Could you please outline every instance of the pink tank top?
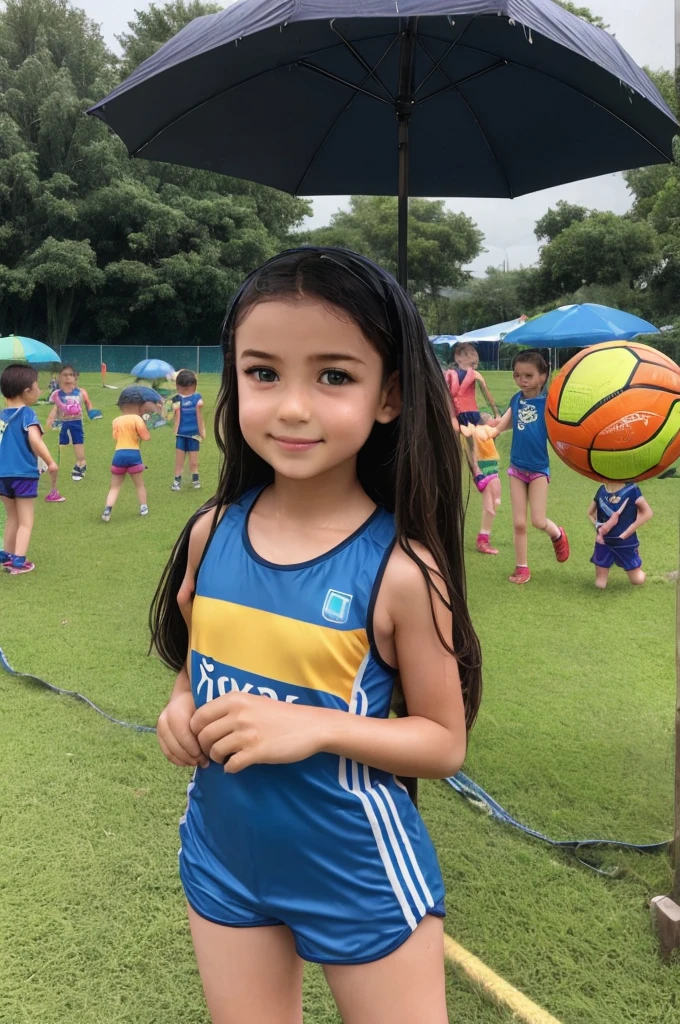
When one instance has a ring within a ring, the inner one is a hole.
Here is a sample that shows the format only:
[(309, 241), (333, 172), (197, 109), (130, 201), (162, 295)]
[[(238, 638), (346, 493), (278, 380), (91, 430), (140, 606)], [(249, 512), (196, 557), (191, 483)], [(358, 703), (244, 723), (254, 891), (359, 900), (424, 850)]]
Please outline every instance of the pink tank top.
[(456, 414), (478, 411), (475, 388), (475, 371), (468, 368), (461, 382), (457, 369), (445, 371), (445, 377)]

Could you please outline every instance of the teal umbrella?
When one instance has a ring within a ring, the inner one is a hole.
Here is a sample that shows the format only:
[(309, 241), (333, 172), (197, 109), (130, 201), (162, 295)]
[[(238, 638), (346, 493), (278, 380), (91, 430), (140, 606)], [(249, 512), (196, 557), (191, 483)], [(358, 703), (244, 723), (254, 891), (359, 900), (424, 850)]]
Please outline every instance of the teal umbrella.
[(0, 364), (4, 365), (15, 362), (27, 363), (36, 369), (48, 369), (55, 365), (59, 365), (61, 361), (59, 356), (52, 348), (37, 340), (21, 336), (11, 335), (0, 339)]

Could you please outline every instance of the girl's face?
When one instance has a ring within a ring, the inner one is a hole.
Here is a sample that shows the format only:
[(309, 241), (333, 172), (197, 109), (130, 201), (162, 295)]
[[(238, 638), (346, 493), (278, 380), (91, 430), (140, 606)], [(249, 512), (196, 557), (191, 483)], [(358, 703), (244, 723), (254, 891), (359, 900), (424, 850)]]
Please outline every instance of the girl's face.
[(60, 388), (65, 391), (69, 391), (74, 389), (76, 385), (76, 376), (73, 370), (69, 368), (62, 370), (59, 374), (59, 380)]
[(238, 384), (240, 427), (247, 444), (283, 477), (304, 480), (355, 462), (356, 456), (370, 434), (375, 422), (388, 423), (397, 417), (401, 408), (396, 374), (384, 384), (382, 359), (354, 322), (341, 311), (313, 298), (264, 301), (250, 309), (235, 333), (235, 356)]
[(473, 369), (476, 370), (479, 364), (479, 356), (477, 350), (470, 345), (466, 345), (455, 352), (455, 362), (458, 367), (463, 370)]
[(526, 397), (535, 397), (539, 395), (547, 379), (546, 373), (541, 373), (533, 363), (523, 362), (517, 362), (513, 370), (513, 378), (516, 384)]

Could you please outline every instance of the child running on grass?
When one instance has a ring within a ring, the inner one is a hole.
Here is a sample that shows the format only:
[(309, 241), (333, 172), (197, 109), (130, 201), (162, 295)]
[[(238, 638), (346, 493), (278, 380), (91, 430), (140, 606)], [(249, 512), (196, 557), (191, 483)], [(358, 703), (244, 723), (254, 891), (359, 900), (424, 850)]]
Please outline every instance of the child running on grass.
[[(216, 413), (222, 462), (216, 495), (188, 522), (167, 567), (152, 607), (153, 641), (163, 660), (178, 673), (171, 697), (157, 724), (160, 749), (173, 764), (196, 767), (181, 825), (180, 871), (200, 974), (214, 1024), (302, 1021), (302, 960), (321, 963), (343, 1020), (374, 1024), (447, 1024), (443, 947), (444, 887), (436, 855), (418, 812), (395, 775), (441, 778), (459, 769), (480, 699), (480, 653), (464, 598), (461, 452), (450, 424), (450, 402), (418, 309), (393, 278), (367, 259), (341, 249), (307, 246), (275, 256), (246, 280), (224, 322), (225, 369)], [(411, 717), (398, 719), (387, 716), (398, 673)]]
[(631, 583), (635, 585), (642, 585), (646, 579), (639, 552), (637, 529), (653, 517), (653, 512), (636, 483), (616, 482), (611, 481), (601, 485), (589, 507), (588, 515), (596, 530), (596, 541), (591, 561), (595, 566), (595, 586), (600, 589), (606, 589), (611, 566), (615, 564), (626, 572)]
[(476, 548), (479, 553), (494, 555), (500, 553), (490, 543), (492, 529), (497, 510), (501, 503), (501, 486), (499, 474), (499, 455), (493, 439), (495, 431), (487, 425), (490, 421), (489, 414), (481, 413), (482, 423), (478, 426), (460, 425), (460, 432), (473, 440), (473, 458), (471, 469), (476, 484), (482, 495), (482, 512), (480, 529), (476, 541)]
[(101, 517), (104, 522), (110, 521), (113, 508), (118, 498), (126, 474), (129, 474), (135, 487), (140, 505), (140, 516), (148, 515), (147, 495), (143, 479), (144, 466), (140, 449), (140, 442), (150, 440), (150, 433), (142, 416), (149, 403), (145, 393), (150, 390), (133, 385), (122, 390), (117, 402), (122, 414), (113, 420), (112, 431), (116, 445), (111, 468), (111, 483), (104, 510)]
[(171, 490), (179, 491), (181, 487), (183, 471), (187, 455), (192, 476), (192, 486), (196, 489), (201, 489), (198, 469), (200, 441), (206, 437), (206, 432), (202, 414), (203, 398), (197, 391), (197, 377), (191, 370), (180, 370), (175, 381), (178, 393), (173, 400), (174, 418), (174, 426), (176, 437), (175, 475)]
[(43, 460), (51, 477), (53, 493), (56, 489), (58, 468), (42, 438), (43, 430), (32, 407), (40, 397), (37, 371), (30, 367), (20, 364), (11, 364), (0, 375), (0, 390), (5, 399), (5, 408), (0, 414), (0, 497), (7, 513), (0, 563), (12, 575), (26, 574), (36, 567), (27, 557), (34, 520), (34, 507), (40, 473), (38, 459)]
[(61, 421), (59, 441), (60, 448), (67, 448), (72, 442), (76, 461), (71, 474), (72, 481), (81, 482), (87, 471), (84, 442), (83, 417), (83, 406), (92, 411), (92, 405), (86, 390), (78, 387), (78, 373), (71, 364), (64, 364), (61, 369), (58, 378), (59, 387), (51, 394), (50, 399), (54, 406), (49, 415), (46, 426), (50, 428), (57, 419)]
[(547, 430), (545, 420), (546, 395), (544, 390), (549, 374), (549, 365), (538, 350), (527, 350), (517, 354), (512, 361), (513, 378), (520, 390), (512, 396), (508, 410), (495, 424), (496, 434), (512, 427), (513, 431), (509, 470), (516, 566), (509, 580), (517, 585), (527, 583), (531, 578), (527, 555), (527, 505), (530, 509), (532, 525), (549, 536), (553, 544), (557, 561), (564, 562), (569, 558), (569, 546), (566, 531), (547, 518), (547, 502), (550, 473)]

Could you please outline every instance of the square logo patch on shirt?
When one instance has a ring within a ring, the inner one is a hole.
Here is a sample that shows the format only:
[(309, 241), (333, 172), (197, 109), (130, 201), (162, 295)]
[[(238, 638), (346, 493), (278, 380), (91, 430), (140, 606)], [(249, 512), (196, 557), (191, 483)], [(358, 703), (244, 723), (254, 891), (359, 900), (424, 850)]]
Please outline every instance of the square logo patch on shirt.
[(353, 596), (331, 589), (327, 593), (322, 610), (322, 614), (325, 620), (335, 623), (342, 624), (348, 622), (350, 606)]

